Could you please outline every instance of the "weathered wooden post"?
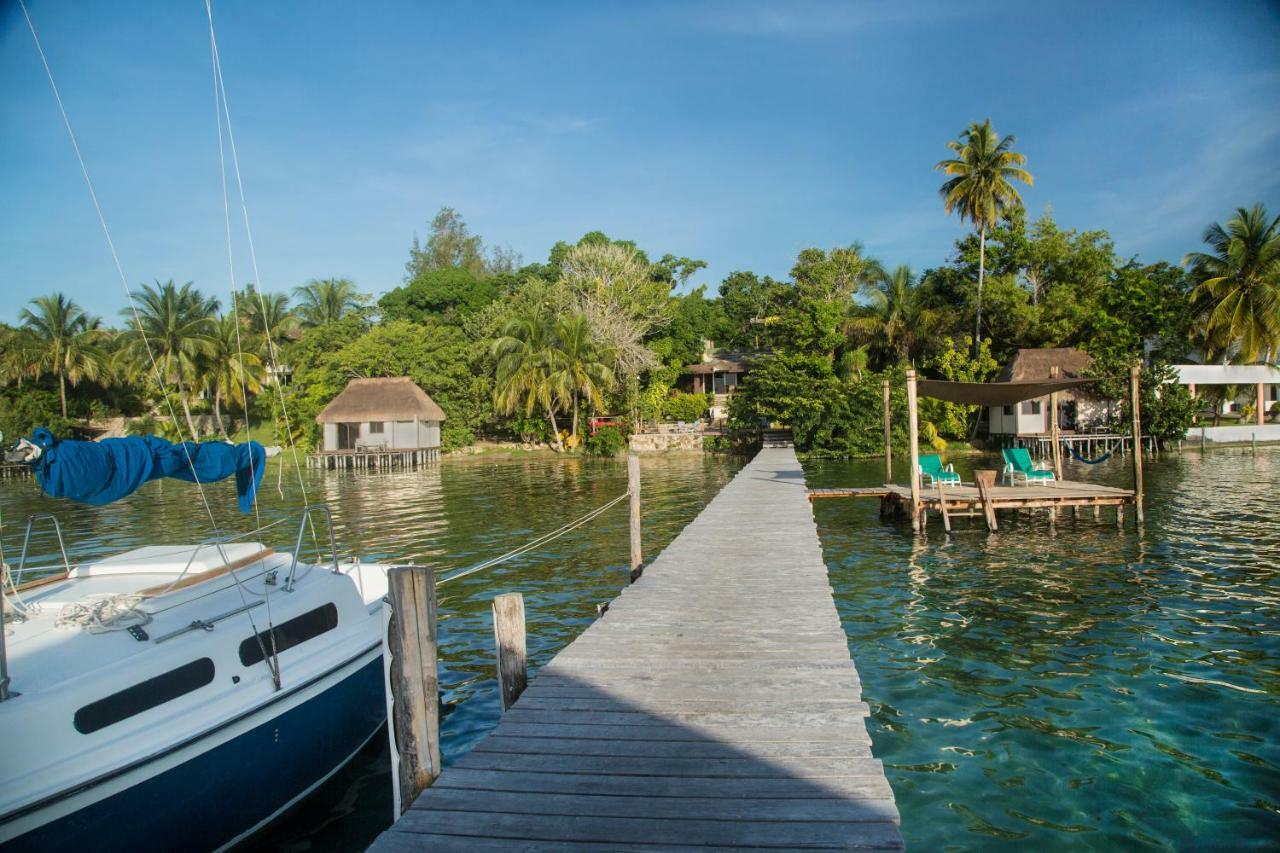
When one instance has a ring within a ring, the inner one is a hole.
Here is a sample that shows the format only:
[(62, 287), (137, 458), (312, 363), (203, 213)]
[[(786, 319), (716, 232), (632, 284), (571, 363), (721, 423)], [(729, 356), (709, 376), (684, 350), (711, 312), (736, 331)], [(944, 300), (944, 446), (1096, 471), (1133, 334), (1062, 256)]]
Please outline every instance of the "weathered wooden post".
[(424, 566), (396, 566), (388, 571), (390, 618), (384, 649), (392, 702), (389, 730), (394, 754), (396, 817), (402, 814), (423, 790), (431, 785), (440, 772), (437, 623), (437, 604), (434, 570)]
[(891, 427), (890, 398), (890, 383), (887, 379), (882, 382), (883, 406), (883, 421), (885, 464), (885, 483), (889, 485), (893, 481), (892, 468)]
[(641, 516), (640, 501), (641, 480), (640, 475), (640, 462), (638, 454), (632, 452), (628, 457), (629, 527), (630, 533), (630, 578), (632, 582), (638, 579), (642, 572)]
[(1135, 522), (1138, 527), (1142, 526), (1144, 522), (1143, 495), (1143, 480), (1141, 440), (1141, 424), (1139, 395), (1140, 385), (1140, 366), (1136, 364), (1130, 367), (1130, 389), (1132, 416), (1132, 431), (1134, 443), (1132, 456), (1133, 460), (1134, 487), (1135, 495)]
[(906, 375), (908, 402), (909, 451), (910, 459), (911, 518), (913, 531), (920, 532), (923, 528), (921, 516), (920, 483), (920, 476), (918, 446), (918, 420), (917, 383), (915, 369), (908, 369)]
[[(1060, 482), (1063, 476), (1059, 426), (1059, 395), (1057, 391), (1053, 391), (1050, 395), (1050, 436), (1052, 444), (1052, 461), (1056, 479)], [(1060, 368), (1056, 365), (1051, 367), (1050, 374), (1051, 379), (1058, 379), (1060, 375)]]
[(525, 615), (522, 593), (507, 593), (495, 597), (492, 602), (492, 610), (497, 662), (497, 673), (500, 689), (502, 708), (504, 712), (513, 705), (527, 686), (527, 669)]

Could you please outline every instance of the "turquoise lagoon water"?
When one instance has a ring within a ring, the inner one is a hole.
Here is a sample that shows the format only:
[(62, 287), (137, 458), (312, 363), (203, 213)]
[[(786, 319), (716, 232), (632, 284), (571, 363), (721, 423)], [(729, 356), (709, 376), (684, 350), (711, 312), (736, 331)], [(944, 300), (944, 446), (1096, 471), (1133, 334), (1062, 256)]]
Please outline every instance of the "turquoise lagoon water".
[[(875, 500), (821, 500), (814, 507), (838, 605), (873, 713), (870, 732), (897, 796), (905, 839), (914, 850), (1269, 849), (1280, 840), (1280, 449), (1174, 454), (1147, 463), (1147, 521), (1143, 535), (1086, 517), (1004, 519), (997, 535), (963, 519), (949, 538), (935, 521), (924, 539), (878, 518)], [(542, 457), (450, 460), (418, 472), (307, 472), (307, 492), (333, 507), (342, 549), (368, 559), (429, 561), (445, 572), (499, 554), (625, 491), (622, 462)], [(626, 581), (626, 511), (620, 506), (591, 526), (505, 565), (442, 588), (441, 657), (446, 762), (466, 753), (499, 719), (488, 603), (494, 594), (519, 590), (526, 597), (531, 663), (540, 665), (575, 637)], [(63, 521), (73, 560), (84, 560), (154, 541), (177, 542), (206, 536), (209, 522), (185, 483), (151, 483), (129, 500), (110, 507), (77, 507), (44, 499), (29, 479), (0, 482), (5, 546), (13, 563), (25, 514), (55, 509)], [(392, 819), (386, 739), (379, 737), (348, 767), (294, 813), (248, 845), (253, 850), (361, 851)], [(722, 458), (685, 455), (644, 459), (645, 552), (652, 555), (678, 533), (733, 474), (738, 464)], [(873, 485), (882, 481), (881, 462), (806, 462), (810, 486)], [(264, 499), (264, 521), (293, 516), (301, 502), (292, 470), (278, 484), (272, 469)], [(1127, 459), (1093, 467), (1073, 466), (1068, 476), (1128, 485)], [(221, 521), (234, 518), (232, 491), (222, 483), (209, 489)], [(293, 521), (267, 532), (269, 545), (292, 549)], [(34, 545), (47, 553), (53, 541), (42, 533)], [(975, 459), (959, 458), (966, 479)]]
[[(879, 521), (875, 500), (819, 500), (815, 511), (839, 609), (872, 711), (871, 736), (896, 794), (909, 850), (1280, 849), (1280, 448), (1163, 455), (1146, 463), (1146, 530), (1116, 529), (1113, 510), (1049, 523), (1043, 514), (1004, 520), (995, 535), (962, 518), (949, 538), (935, 516), (923, 538)], [(813, 462), (806, 465), (810, 486), (872, 485), (883, 481), (882, 462)], [(1100, 466), (1069, 465), (1066, 477), (1130, 486), (1129, 460), (1116, 458)], [(966, 480), (976, 460), (956, 460)]]

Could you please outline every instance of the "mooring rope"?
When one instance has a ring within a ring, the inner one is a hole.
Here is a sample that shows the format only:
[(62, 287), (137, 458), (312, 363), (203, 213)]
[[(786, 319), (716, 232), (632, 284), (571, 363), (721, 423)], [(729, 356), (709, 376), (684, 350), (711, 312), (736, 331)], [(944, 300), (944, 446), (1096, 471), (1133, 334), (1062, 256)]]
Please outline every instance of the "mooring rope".
[(628, 491), (587, 513), (583, 516), (506, 553), (469, 567), (437, 582), (437, 586), (447, 583), (506, 562), (545, 544), (595, 519), (630, 495)]

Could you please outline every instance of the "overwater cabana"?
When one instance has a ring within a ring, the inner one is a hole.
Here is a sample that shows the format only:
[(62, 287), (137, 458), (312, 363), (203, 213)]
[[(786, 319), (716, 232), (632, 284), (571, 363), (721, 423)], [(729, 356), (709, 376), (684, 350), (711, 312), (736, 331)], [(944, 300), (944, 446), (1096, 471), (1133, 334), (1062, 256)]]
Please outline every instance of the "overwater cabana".
[[(925, 531), (929, 512), (937, 512), (948, 532), (954, 516), (982, 516), (990, 530), (998, 529), (997, 511), (1003, 509), (1028, 510), (1045, 509), (1053, 519), (1061, 509), (1071, 508), (1078, 514), (1082, 506), (1091, 508), (1096, 519), (1101, 516), (1101, 507), (1115, 507), (1117, 527), (1123, 524), (1124, 506), (1133, 505), (1136, 525), (1143, 523), (1142, 490), (1142, 460), (1139, 442), (1132, 446), (1133, 489), (1124, 489), (1063, 479), (1061, 445), (1058, 418), (1058, 395), (1097, 380), (1083, 377), (1060, 378), (1057, 374), (1043, 380), (973, 383), (918, 379), (915, 369), (906, 371), (910, 465), (910, 483), (905, 486), (893, 482), (892, 465), (890, 391), (888, 380), (883, 385), (885, 469), (884, 487), (812, 490), (811, 499), (842, 497), (880, 497), (882, 517), (908, 517), (915, 532)], [(978, 471), (973, 484), (946, 484), (936, 479), (926, 490), (921, 477), (918, 404), (920, 395), (964, 405), (995, 406), (1017, 405), (1024, 401), (1049, 397), (1049, 428), (1054, 479), (1021, 485), (997, 485), (997, 471)], [(1140, 436), (1139, 367), (1133, 366), (1129, 375), (1132, 435)]]

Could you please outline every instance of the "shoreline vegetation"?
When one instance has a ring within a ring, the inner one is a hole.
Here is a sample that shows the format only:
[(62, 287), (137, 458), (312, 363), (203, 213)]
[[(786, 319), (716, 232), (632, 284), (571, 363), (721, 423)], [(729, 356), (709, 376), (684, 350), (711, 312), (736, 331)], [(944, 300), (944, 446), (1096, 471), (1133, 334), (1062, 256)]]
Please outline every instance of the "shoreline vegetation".
[[(813, 457), (870, 457), (882, 454), (881, 380), (892, 380), (895, 410), (903, 410), (902, 374), (912, 365), (926, 378), (988, 382), (1018, 348), (1075, 347), (1090, 353), (1103, 395), (1121, 398), (1120, 374), (1141, 357), (1144, 425), (1160, 444), (1182, 439), (1201, 405), (1220, 407), (1237, 389), (1210, 386), (1198, 401), (1171, 379), (1169, 364), (1193, 354), (1206, 362), (1273, 362), (1280, 349), (1280, 220), (1257, 204), (1205, 229), (1205, 248), (1174, 263), (1120, 257), (1107, 231), (1063, 229), (1048, 210), (1030, 222), (1015, 185), (1033, 182), (1024, 157), (987, 122), (974, 123), (947, 146), (939, 215), (955, 213), (974, 230), (957, 240), (947, 262), (920, 272), (871, 257), (859, 243), (800, 251), (786, 281), (747, 271), (731, 272), (715, 289), (693, 282), (706, 261), (667, 253), (655, 258), (633, 242), (596, 231), (552, 246), (545, 261), (528, 263), (508, 247), (486, 245), (450, 207), (439, 210), (424, 241), (412, 239), (402, 282), (376, 300), (342, 277), (312, 279), (289, 292), (263, 292), (251, 283), (224, 299), (172, 280), (139, 285), (115, 329), (59, 292), (30, 300), (14, 326), (0, 324), (0, 428), (9, 441), (42, 424), (63, 435), (83, 433), (90, 422), (123, 417), (127, 431), (183, 439), (254, 439), (306, 452), (320, 444), (315, 415), (355, 377), (408, 376), (444, 407), (443, 452), (494, 443), (613, 455), (626, 446), (626, 434), (654, 423), (704, 418), (712, 399), (690, 391), (683, 368), (702, 359), (706, 345), (755, 352), (758, 360), (729, 399), (728, 427), (747, 435), (766, 423), (791, 427), (798, 452)], [(922, 443), (955, 453), (972, 442), (979, 408), (926, 399), (921, 401)], [(905, 424), (894, 424), (893, 446), (906, 447)], [(593, 430), (588, 419), (603, 416), (623, 423)]]

